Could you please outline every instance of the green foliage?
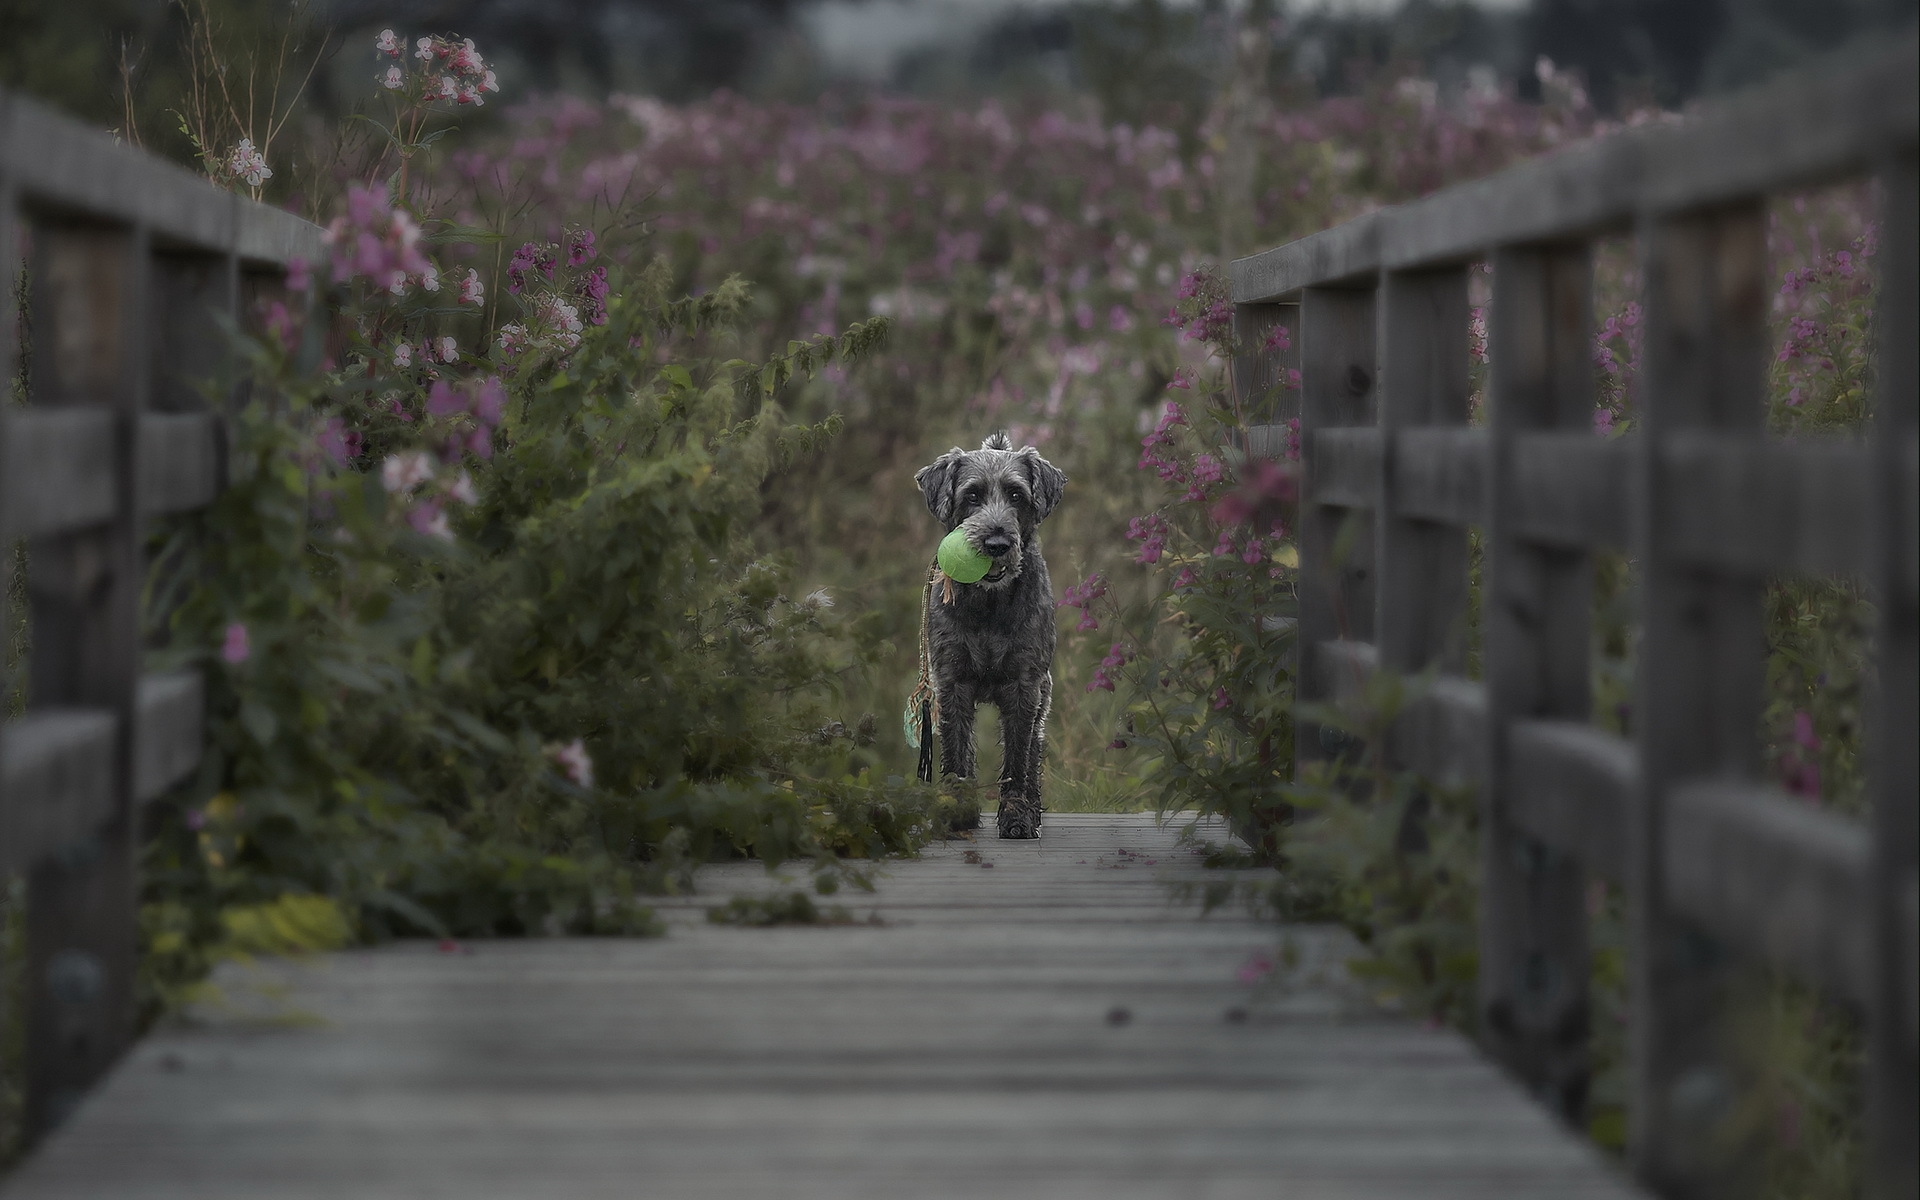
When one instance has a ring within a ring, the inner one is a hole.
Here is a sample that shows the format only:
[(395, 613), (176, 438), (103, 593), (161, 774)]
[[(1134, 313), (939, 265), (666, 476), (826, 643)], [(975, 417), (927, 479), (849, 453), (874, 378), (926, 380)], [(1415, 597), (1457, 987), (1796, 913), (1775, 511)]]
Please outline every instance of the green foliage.
[(752, 927), (768, 927), (782, 925), (846, 925), (854, 923), (853, 915), (842, 905), (822, 907), (804, 892), (792, 891), (781, 895), (761, 896), (736, 896), (725, 903), (708, 909), (707, 918), (711, 923)]

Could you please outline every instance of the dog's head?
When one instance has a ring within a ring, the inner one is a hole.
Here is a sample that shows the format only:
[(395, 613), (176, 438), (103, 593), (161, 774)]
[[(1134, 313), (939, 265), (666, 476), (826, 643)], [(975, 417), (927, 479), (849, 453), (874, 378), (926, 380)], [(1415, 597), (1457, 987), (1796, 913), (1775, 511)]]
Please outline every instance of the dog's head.
[(988, 436), (978, 451), (952, 449), (918, 472), (915, 478), (929, 510), (946, 531), (961, 527), (976, 550), (995, 560), (995, 565), (977, 586), (992, 587), (1004, 586), (1020, 575), (1025, 552), (1040, 522), (1055, 508), (1063, 493), (1067, 477), (1030, 446), (1015, 451), (1004, 432)]

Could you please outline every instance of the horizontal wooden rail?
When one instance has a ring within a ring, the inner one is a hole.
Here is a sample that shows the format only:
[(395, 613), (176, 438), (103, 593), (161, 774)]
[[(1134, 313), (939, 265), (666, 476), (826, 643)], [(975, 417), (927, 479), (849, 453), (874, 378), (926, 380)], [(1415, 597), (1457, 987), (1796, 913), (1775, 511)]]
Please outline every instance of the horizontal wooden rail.
[[(70, 532), (107, 522), (116, 510), (112, 413), (95, 407), (0, 412), (8, 427), (0, 443), (5, 446), (4, 501), (0, 506), (8, 525), (0, 537), (41, 537)], [(145, 515), (156, 516), (202, 508), (216, 496), (225, 476), (220, 418), (212, 414), (146, 414), (140, 418), (140, 508)]]
[[(1794, 441), (1705, 433), (1675, 435), (1660, 447), (1658, 468), (1680, 503), (1663, 532), (1663, 553), (1680, 562), (1753, 575), (1864, 575), (1874, 564), (1876, 530), (1855, 516), (1866, 503), (1874, 480), (1872, 448), (1855, 440), (1809, 439)], [(1460, 526), (1485, 524), (1491, 437), (1485, 428), (1438, 427), (1402, 429), (1385, 441), (1381, 430), (1372, 426), (1319, 429), (1311, 434), (1317, 455), (1311, 501), (1332, 507), (1372, 509), (1390, 475), (1401, 516)], [(1607, 439), (1582, 434), (1540, 433), (1515, 438), (1515, 536), (1571, 548), (1623, 548), (1633, 508), (1628, 483), (1639, 441), (1634, 437)], [(1920, 455), (1907, 455), (1897, 485), (1920, 498)], [(1920, 566), (1920, 541), (1900, 562), (1909, 601)]]
[(1664, 867), (1670, 900), (1679, 910), (1730, 943), (1840, 994), (1863, 1001), (1870, 987), (1867, 892), (1869, 838), (1863, 824), (1810, 808), (1805, 802), (1766, 787), (1748, 784), (1702, 783), (1677, 787), (1669, 797), (1664, 840)]
[(1341, 226), (1232, 263), (1232, 298), (1236, 304), (1270, 303), (1291, 298), (1305, 288), (1370, 281), (1377, 272), (1458, 262), (1478, 257), (1493, 246), (1574, 239), (1614, 232), (1643, 216), (1713, 206), (1762, 192), (1818, 183), (1872, 169), (1892, 149), (1913, 143), (1920, 121), (1913, 71), (1915, 47), (1911, 36), (1877, 59), (1838, 71), (1813, 73), (1709, 109), (1681, 123), (1626, 130)]
[(0, 90), (0, 169), (27, 210), (118, 225), (141, 225), (149, 231), (155, 249), (232, 253), (244, 263), (274, 268), (298, 256), (317, 263), (322, 252), (319, 228), (295, 215), (210, 187), (203, 176), (177, 164), (133, 151), (116, 139), (19, 94)]
[[(0, 728), (0, 787), (9, 802), (0, 808), (0, 872), (23, 868), (52, 852), (84, 841), (109, 813), (117, 719), (110, 710), (95, 708), (52, 708), (31, 713)], [(153, 800), (191, 773), (201, 762), (204, 742), (204, 680), (198, 669), (143, 676), (139, 684), (135, 745), (136, 798), (143, 803)]]
[(1512, 723), (1509, 734), (1513, 790), (1518, 803), (1510, 810), (1513, 821), (1544, 844), (1580, 858), (1603, 878), (1618, 883), (1624, 882), (1627, 862), (1627, 832), (1630, 807), (1638, 779), (1637, 753), (1631, 743), (1586, 723), (1563, 720), (1523, 720)]

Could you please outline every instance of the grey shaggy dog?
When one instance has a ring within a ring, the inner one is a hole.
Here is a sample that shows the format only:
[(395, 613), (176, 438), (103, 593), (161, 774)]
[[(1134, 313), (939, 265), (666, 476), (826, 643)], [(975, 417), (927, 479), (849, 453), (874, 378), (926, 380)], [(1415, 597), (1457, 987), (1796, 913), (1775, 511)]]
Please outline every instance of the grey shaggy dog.
[(996, 561), (986, 577), (971, 585), (954, 584), (951, 604), (938, 584), (928, 597), (927, 632), (943, 774), (971, 778), (976, 774), (974, 727), (977, 705), (990, 702), (1000, 710), (1003, 740), (998, 827), (1002, 838), (1027, 839), (1040, 837), (1042, 761), (1051, 694), (1051, 665), (1056, 641), (1053, 594), (1036, 529), (1060, 501), (1068, 478), (1030, 446), (1015, 451), (1005, 433), (994, 433), (975, 452), (954, 448), (915, 474), (928, 510), (945, 530), (963, 529), (971, 546)]

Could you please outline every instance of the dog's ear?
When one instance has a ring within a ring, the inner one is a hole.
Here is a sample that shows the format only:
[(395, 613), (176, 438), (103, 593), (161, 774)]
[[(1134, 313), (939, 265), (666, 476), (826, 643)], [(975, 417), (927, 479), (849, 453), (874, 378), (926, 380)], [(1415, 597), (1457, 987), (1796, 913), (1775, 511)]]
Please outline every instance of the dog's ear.
[(1026, 447), (1019, 452), (1019, 457), (1025, 469), (1039, 518), (1043, 519), (1051, 513), (1062, 497), (1067, 480), (1066, 474), (1045, 459), (1033, 447)]
[(959, 447), (954, 447), (917, 473), (915, 479), (929, 511), (943, 527), (951, 527), (955, 503), (955, 487), (960, 467), (967, 453)]

